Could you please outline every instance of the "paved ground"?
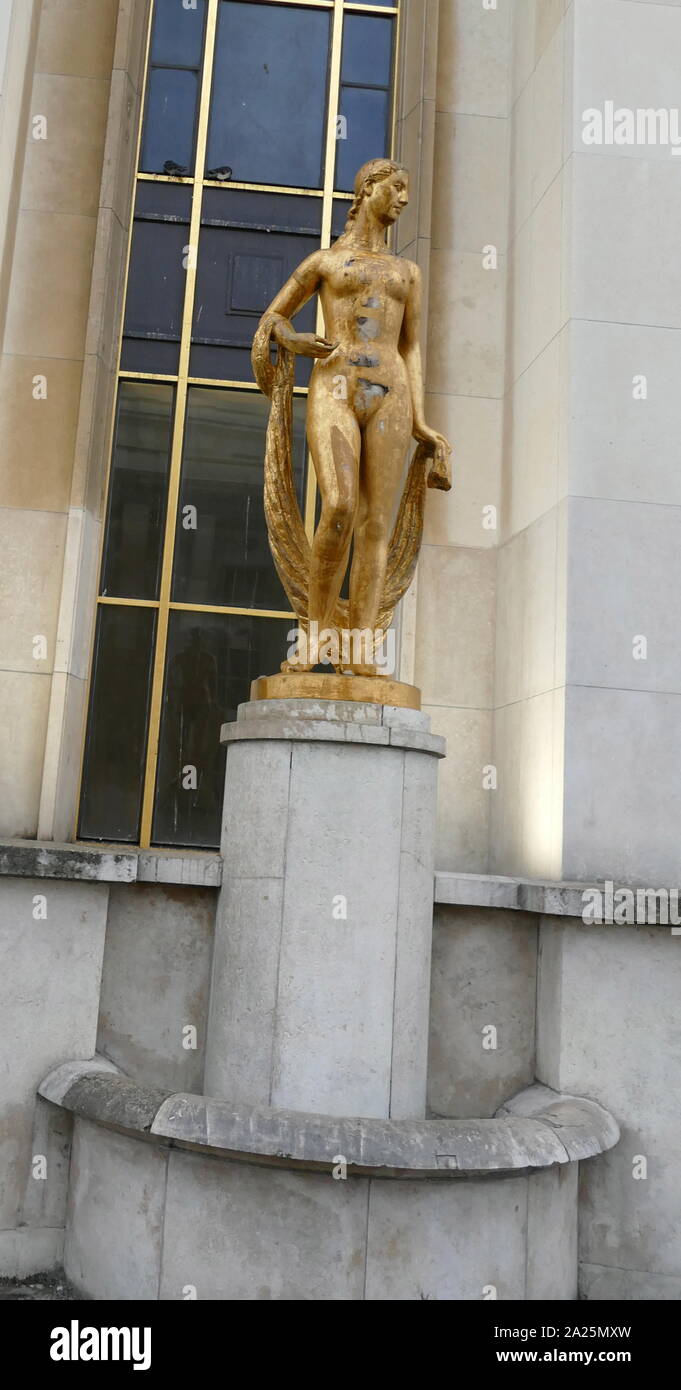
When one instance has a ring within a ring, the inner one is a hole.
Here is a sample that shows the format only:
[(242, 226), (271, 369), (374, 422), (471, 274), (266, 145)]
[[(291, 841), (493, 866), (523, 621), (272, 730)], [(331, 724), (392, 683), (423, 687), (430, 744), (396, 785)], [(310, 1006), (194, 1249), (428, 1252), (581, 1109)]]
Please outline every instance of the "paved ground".
[(39, 1273), (24, 1280), (16, 1280), (0, 1278), (0, 1301), (82, 1301), (82, 1296), (68, 1284), (61, 1270), (47, 1274)]

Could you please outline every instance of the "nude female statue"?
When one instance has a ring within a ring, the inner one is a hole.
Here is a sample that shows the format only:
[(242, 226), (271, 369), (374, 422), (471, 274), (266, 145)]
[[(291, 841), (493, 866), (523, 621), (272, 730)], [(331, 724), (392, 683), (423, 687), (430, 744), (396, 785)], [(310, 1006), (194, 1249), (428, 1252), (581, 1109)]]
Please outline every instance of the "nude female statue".
[[(376, 630), (381, 610), (393, 523), (400, 495), (409, 440), (412, 436), (421, 444), (421, 457), (432, 460), (427, 485), (449, 489), (449, 442), (425, 422), (420, 344), (421, 276), (417, 265), (390, 252), (385, 235), (408, 203), (408, 172), (393, 161), (378, 158), (364, 165), (358, 174), (345, 232), (330, 249), (317, 251), (304, 260), (273, 300), (260, 322), (269, 353), (270, 338), (286, 353), (316, 358), (309, 389), (306, 430), (321, 497), (321, 517), (308, 558), (307, 621), (317, 623), (319, 632), (338, 624), (338, 603), (353, 538), (354, 546), (349, 588), (349, 628)], [(327, 336), (297, 332), (289, 321), (316, 292), (320, 297)], [(351, 662), (351, 670), (357, 675), (377, 675), (376, 664)], [(263, 376), (261, 336), (260, 365)]]

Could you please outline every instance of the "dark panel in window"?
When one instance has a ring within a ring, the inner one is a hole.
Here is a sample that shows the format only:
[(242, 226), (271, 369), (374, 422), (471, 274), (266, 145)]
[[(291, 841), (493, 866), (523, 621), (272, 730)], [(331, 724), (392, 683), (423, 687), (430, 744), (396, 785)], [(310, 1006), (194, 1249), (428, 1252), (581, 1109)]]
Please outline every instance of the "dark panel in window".
[(298, 195), (223, 188), (205, 188), (202, 210), (202, 220), (204, 224), (267, 231), (293, 232), (305, 235), (319, 236), (321, 230), (322, 198)]
[(393, 21), (388, 18), (347, 14), (344, 21), (341, 78), (342, 84), (389, 88), (391, 74)]
[(151, 63), (165, 66), (198, 68), (202, 62), (203, 38), (206, 10), (206, 0), (193, 0), (192, 8), (188, 8), (179, 0), (156, 0), (151, 50)]
[[(287, 610), (289, 605), (270, 556), (263, 506), (263, 466), (269, 402), (255, 392), (232, 392), (190, 387), (187, 410), (183, 466), (178, 516), (172, 598), (175, 602)], [(299, 504), (303, 504), (306, 447), (305, 440), (305, 399), (294, 398), (294, 462)]]
[[(319, 245), (317, 239), (283, 233), (271, 233), (204, 225), (200, 243), (194, 312), (191, 374), (195, 376), (219, 375), (222, 379), (251, 380), (250, 347), (261, 314), (297, 265)], [(316, 302), (313, 298), (296, 317), (296, 326), (302, 331), (314, 331)], [(296, 381), (302, 385), (309, 379), (310, 361), (298, 357)]]
[(138, 841), (144, 773), (153, 648), (156, 614), (154, 609), (101, 605), (98, 614), (87, 738), (84, 765), (79, 832), (80, 838), (119, 842)]
[(188, 231), (184, 224), (137, 221), (134, 228), (128, 285), (124, 333), (126, 337), (135, 336), (176, 340), (180, 339), (186, 279), (184, 260)]
[(235, 719), (238, 704), (249, 699), (251, 681), (260, 674), (276, 672), (287, 651), (287, 634), (294, 621), (173, 611), (170, 615), (166, 676), (162, 714), (153, 837), (155, 844), (219, 847), (226, 751), (218, 744), (221, 724)]
[[(252, 382), (254, 378), (251, 363), (250, 348), (234, 348), (194, 345), (191, 350), (190, 359), (190, 377), (218, 382)], [(297, 386), (308, 386), (313, 365), (311, 360), (298, 355), (295, 366), (295, 382)]]
[(120, 382), (110, 488), (101, 593), (105, 595), (132, 598), (157, 599), (166, 505), (174, 391), (171, 386)]
[(193, 169), (196, 117), (199, 87), (198, 73), (181, 69), (157, 68), (149, 73), (147, 107), (141, 153), (140, 170), (149, 173), (191, 173)]
[(164, 182), (139, 180), (137, 186), (134, 217), (139, 218), (178, 222), (182, 222), (189, 226), (191, 217), (192, 188), (185, 184), (175, 184)]
[(336, 188), (343, 191), (352, 191), (357, 170), (367, 161), (385, 155), (388, 148), (389, 95), (387, 91), (364, 88), (343, 87), (340, 96), (340, 112), (347, 120), (347, 138), (337, 140)]
[(330, 12), (286, 5), (258, 5), (222, 0), (218, 27), (211, 117), (206, 168), (229, 167), (236, 181), (319, 188), (324, 144)]
[(177, 373), (179, 364), (179, 341), (169, 342), (129, 338), (122, 341), (121, 370), (126, 372), (149, 373), (160, 375), (173, 375)]

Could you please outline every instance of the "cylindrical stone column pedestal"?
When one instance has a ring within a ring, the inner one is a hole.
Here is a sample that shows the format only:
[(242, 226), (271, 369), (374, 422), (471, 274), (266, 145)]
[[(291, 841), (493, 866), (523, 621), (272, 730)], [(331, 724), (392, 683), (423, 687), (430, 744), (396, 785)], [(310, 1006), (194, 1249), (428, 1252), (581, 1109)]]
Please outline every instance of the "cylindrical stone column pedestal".
[(341, 1116), (421, 1118), (425, 1110), (433, 892), (437, 762), (444, 754), (444, 740), (429, 733), (429, 718), (418, 712), (375, 705), (302, 700), (272, 700), (242, 705), (236, 722), (223, 728), (222, 739), (228, 746), (222, 848), (225, 872), (218, 905), (204, 1093), (224, 1099)]

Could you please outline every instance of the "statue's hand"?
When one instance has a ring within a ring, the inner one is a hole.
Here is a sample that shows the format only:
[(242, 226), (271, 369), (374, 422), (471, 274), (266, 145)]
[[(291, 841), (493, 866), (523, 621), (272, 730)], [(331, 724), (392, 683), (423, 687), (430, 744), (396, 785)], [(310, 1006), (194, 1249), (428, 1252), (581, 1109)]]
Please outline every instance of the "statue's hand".
[(427, 445), (432, 452), (433, 464), (427, 476), (426, 483), (428, 487), (447, 491), (451, 489), (452, 485), (451, 469), (449, 460), (452, 448), (445, 436), (423, 424), (414, 428), (413, 434), (417, 442)]
[(287, 322), (283, 320), (274, 325), (272, 335), (279, 344), (294, 353), (308, 357), (319, 359), (326, 359), (338, 346), (313, 333), (299, 333)]

